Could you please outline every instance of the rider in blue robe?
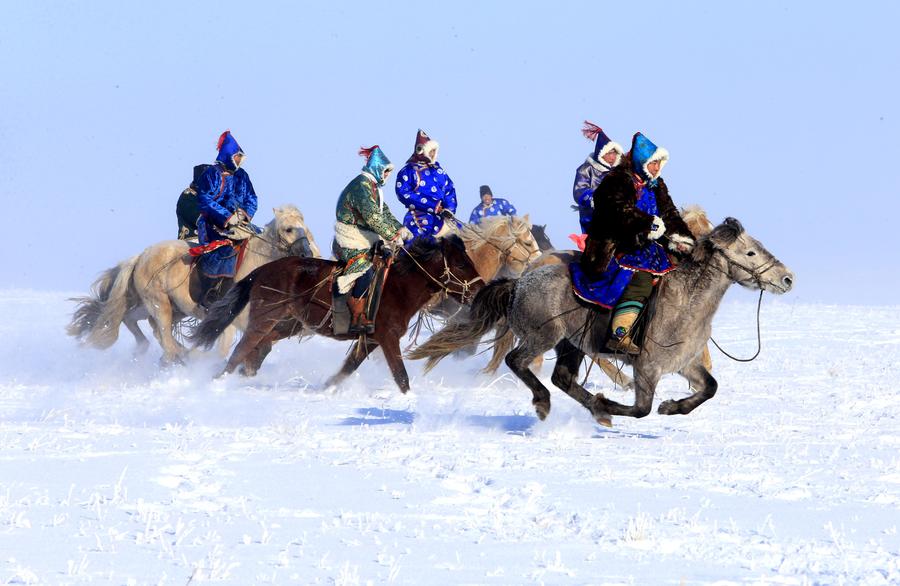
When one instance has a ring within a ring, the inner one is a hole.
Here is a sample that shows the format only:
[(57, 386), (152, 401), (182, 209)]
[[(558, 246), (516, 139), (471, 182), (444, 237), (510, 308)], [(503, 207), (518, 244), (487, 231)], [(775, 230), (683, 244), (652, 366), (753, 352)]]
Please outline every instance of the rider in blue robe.
[(613, 310), (611, 349), (634, 353), (640, 351), (631, 338), (631, 331), (638, 316), (645, 306), (657, 277), (675, 269), (661, 241), (667, 244), (669, 250), (681, 253), (689, 252), (694, 242), (690, 232), (677, 210), (660, 175), (661, 169), (668, 160), (668, 151), (658, 147), (638, 132), (633, 138), (631, 150), (623, 163), (606, 175), (595, 193), (595, 214), (589, 227), (587, 244), (581, 260), (570, 265), (576, 295), (587, 301)]
[(573, 197), (578, 211), (582, 234), (587, 234), (590, 223), (594, 213), (594, 193), (602, 180), (610, 170), (621, 162), (623, 150), (619, 144), (609, 138), (601, 128), (586, 120), (582, 132), (585, 137), (595, 142), (593, 151), (577, 169), (573, 189)]
[(408, 211), (404, 219), (404, 224), (414, 238), (424, 238), (432, 241), (457, 229), (460, 225), (455, 219), (457, 204), (456, 192), (453, 182), (437, 161), (438, 143), (428, 137), (424, 131), (419, 130), (417, 134), (415, 150), (412, 156), (398, 173), (395, 191), (399, 200)]
[(197, 183), (197, 200), (199, 204), (200, 216), (197, 225), (200, 245), (211, 245), (212, 250), (200, 256), (199, 265), (201, 275), (204, 279), (204, 290), (208, 291), (214, 287), (221, 292), (231, 284), (235, 273), (239, 251), (236, 247), (236, 242), (230, 238), (231, 230), (240, 224), (248, 225), (257, 210), (257, 197), (247, 172), (241, 167), (244, 157), (244, 153), (230, 132), (226, 131), (220, 137), (218, 145), (218, 155), (214, 164), (207, 168)]
[(484, 218), (495, 216), (514, 216), (518, 213), (516, 209), (507, 199), (498, 198), (494, 198), (491, 189), (487, 184), (480, 187), (480, 194), (481, 202), (472, 212), (468, 221), (473, 224), (479, 224)]

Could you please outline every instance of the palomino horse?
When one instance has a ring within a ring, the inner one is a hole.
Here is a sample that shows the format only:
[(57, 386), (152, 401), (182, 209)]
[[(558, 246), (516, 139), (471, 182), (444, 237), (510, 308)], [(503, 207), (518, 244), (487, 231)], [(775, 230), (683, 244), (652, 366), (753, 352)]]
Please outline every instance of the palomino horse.
[[(188, 253), (189, 244), (182, 240), (158, 242), (139, 254), (102, 273), (92, 286), (90, 296), (73, 299), (79, 303), (67, 331), (88, 345), (101, 349), (109, 348), (117, 339), (120, 324), (124, 323), (134, 336), (138, 345), (138, 352), (144, 352), (149, 343), (137, 324), (139, 320), (148, 319), (154, 334), (164, 351), (163, 362), (179, 362), (185, 349), (175, 338), (173, 331), (179, 321), (187, 316), (202, 317), (204, 311), (191, 296), (190, 275), (194, 265)], [(243, 261), (236, 274), (238, 280), (265, 263), (290, 255), (318, 256), (319, 250), (312, 235), (306, 227), (302, 213), (293, 204), (274, 209), (275, 218), (266, 225), (262, 233), (247, 242)], [(242, 329), (246, 322), (246, 316), (241, 316), (234, 325)]]
[[(698, 240), (708, 234), (714, 228), (705, 211), (699, 205), (686, 206), (681, 211), (681, 215), (695, 239)], [(562, 264), (566, 265), (578, 259), (581, 253), (574, 250), (542, 250), (543, 255), (528, 265), (526, 273), (547, 265)], [(495, 342), (490, 361), (483, 371), (489, 374), (495, 373), (504, 357), (512, 348), (515, 342), (512, 332), (508, 331)], [(601, 360), (597, 364), (606, 375), (618, 385), (624, 388), (629, 388), (633, 387), (633, 381), (625, 374), (611, 360)], [(706, 369), (712, 371), (712, 363), (708, 348), (704, 348), (703, 362)], [(538, 371), (543, 363), (543, 357), (539, 355), (533, 366)]]
[(508, 216), (487, 217), (478, 224), (464, 224), (459, 233), (466, 246), (467, 251), (485, 283), (498, 276), (519, 276), (531, 262), (540, 256), (541, 252), (531, 232), (532, 226), (527, 213), (524, 217)]
[(240, 365), (244, 374), (250, 376), (255, 374), (276, 341), (304, 331), (342, 340), (356, 340), (341, 370), (329, 379), (328, 386), (338, 384), (357, 369), (367, 355), (380, 346), (397, 385), (403, 393), (409, 391), (409, 379), (402, 360), (400, 338), (405, 334), (410, 320), (435, 293), (442, 292), (464, 304), (483, 284), (459, 236), (449, 235), (431, 243), (420, 239), (397, 253), (384, 286), (375, 331), (371, 336), (333, 335), (331, 319), (332, 281), (339, 264), (329, 260), (289, 257), (260, 267), (238, 283), (219, 301), (215, 303), (191, 337), (199, 345), (209, 348), (234, 318), (249, 304), (249, 322), (244, 334), (228, 361), (223, 373), (231, 373)]
[(609, 353), (605, 346), (608, 333), (610, 314), (592, 309), (579, 302), (572, 291), (569, 273), (565, 265), (546, 266), (527, 274), (517, 281), (502, 279), (485, 286), (474, 299), (468, 322), (452, 323), (409, 354), (412, 359), (428, 358), (428, 369), (449, 353), (478, 340), (505, 317), (519, 343), (505, 358), (507, 365), (533, 392), (533, 404), (540, 419), (545, 419), (550, 410), (550, 393), (528, 367), (535, 358), (554, 347), (557, 358), (551, 381), (591, 412), (599, 424), (610, 425), (612, 415), (643, 417), (650, 413), (657, 383), (664, 374), (678, 373), (689, 381), (695, 393), (681, 400), (667, 400), (658, 405), (660, 414), (686, 414), (716, 394), (717, 382), (702, 364), (702, 351), (711, 332), (712, 320), (722, 298), (731, 284), (737, 283), (747, 288), (782, 294), (792, 289), (794, 275), (756, 240), (746, 233), (738, 220), (728, 218), (698, 242), (690, 256), (660, 284), (646, 329), (640, 355), (625, 358), (633, 363), (635, 378), (635, 404), (628, 406), (589, 392), (576, 380), (583, 357)]

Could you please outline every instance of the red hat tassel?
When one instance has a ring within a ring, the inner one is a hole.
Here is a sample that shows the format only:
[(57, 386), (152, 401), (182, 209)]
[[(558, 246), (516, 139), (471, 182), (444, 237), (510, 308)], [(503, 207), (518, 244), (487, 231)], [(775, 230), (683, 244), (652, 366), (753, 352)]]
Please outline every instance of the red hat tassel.
[(586, 120), (584, 122), (584, 126), (582, 130), (583, 135), (589, 140), (594, 141), (602, 130), (600, 127)]

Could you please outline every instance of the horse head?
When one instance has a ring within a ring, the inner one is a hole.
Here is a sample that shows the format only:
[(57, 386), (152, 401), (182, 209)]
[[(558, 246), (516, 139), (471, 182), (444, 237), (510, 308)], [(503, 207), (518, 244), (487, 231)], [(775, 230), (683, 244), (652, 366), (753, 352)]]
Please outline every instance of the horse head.
[(477, 269), (467, 253), (465, 242), (456, 234), (440, 238), (439, 243), (444, 266), (444, 273), (442, 279), (445, 283), (447, 293), (461, 303), (466, 304), (470, 302), (474, 296), (484, 285)]
[(532, 225), (527, 214), (523, 217), (511, 216), (505, 216), (506, 220), (498, 220), (496, 229), (492, 233), (493, 240), (497, 240), (497, 247), (501, 250), (502, 262), (511, 274), (516, 276), (521, 275), (532, 261), (541, 255), (541, 250), (532, 233)]
[[(794, 280), (794, 274), (757, 240), (748, 234), (740, 222), (732, 217), (727, 219), (698, 241), (692, 254), (694, 261), (715, 266), (727, 274), (731, 281), (735, 282), (748, 289), (758, 289), (777, 294), (782, 294), (791, 290)], [(724, 266), (716, 266), (717, 258), (723, 259)]]
[(538, 245), (541, 252), (552, 250), (555, 248), (546, 233), (546, 225), (541, 225), (533, 224), (531, 230), (532, 235)]
[(275, 215), (274, 219), (266, 229), (273, 231), (269, 236), (275, 245), (283, 249), (290, 255), (305, 257), (319, 257), (319, 251), (307, 227), (302, 213), (293, 205), (287, 205), (272, 209)]

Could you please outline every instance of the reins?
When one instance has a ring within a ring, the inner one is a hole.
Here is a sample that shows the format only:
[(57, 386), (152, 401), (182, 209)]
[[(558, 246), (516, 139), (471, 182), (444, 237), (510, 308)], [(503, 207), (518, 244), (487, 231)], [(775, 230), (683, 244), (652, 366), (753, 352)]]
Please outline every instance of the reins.
[[(442, 261), (444, 265), (444, 270), (441, 276), (443, 281), (438, 280), (426, 269), (424, 268), (405, 245), (400, 247), (417, 268), (434, 283), (446, 294), (454, 294), (459, 295), (464, 305), (469, 295), (469, 290), (472, 284), (482, 281), (482, 277), (478, 276), (471, 280), (460, 280), (450, 269), (445, 256), (441, 250)], [(461, 290), (454, 290), (448, 285), (452, 284), (461, 286)]]

